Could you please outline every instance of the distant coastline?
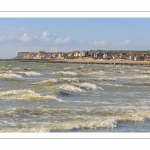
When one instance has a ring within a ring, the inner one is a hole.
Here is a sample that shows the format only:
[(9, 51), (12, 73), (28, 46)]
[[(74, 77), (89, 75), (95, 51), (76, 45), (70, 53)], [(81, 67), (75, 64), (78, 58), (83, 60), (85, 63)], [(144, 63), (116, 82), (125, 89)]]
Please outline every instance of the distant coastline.
[(112, 59), (108, 60), (100, 59), (93, 59), (89, 58), (88, 60), (88, 58), (84, 59), (78, 58), (76, 59), (62, 59), (64, 60), (60, 59), (51, 60), (45, 59), (0, 59), (1, 63), (2, 61), (15, 62), (37, 62), (41, 63), (39, 62), (44, 63), (71, 63), (86, 64), (105, 64), (120, 65), (143, 65), (150, 66), (150, 61), (145, 60), (143, 61), (136, 61), (130, 60), (118, 59), (114, 60)]
[(24, 62), (34, 62), (53, 63), (70, 63), (89, 64), (104, 64), (123, 65), (143, 65), (150, 66), (150, 55), (149, 50), (147, 51), (127, 51), (123, 50), (119, 51), (111, 50), (112, 51), (96, 50), (75, 50), (77, 51), (67, 52), (47, 52), (43, 51), (35, 52), (18, 52), (16, 57), (15, 57), (11, 59), (0, 59), (0, 61), (5, 61)]

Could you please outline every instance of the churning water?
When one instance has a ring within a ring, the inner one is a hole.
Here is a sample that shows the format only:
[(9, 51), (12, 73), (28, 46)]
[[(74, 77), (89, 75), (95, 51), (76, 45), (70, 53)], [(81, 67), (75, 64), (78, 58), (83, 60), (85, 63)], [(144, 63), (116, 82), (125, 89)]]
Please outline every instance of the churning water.
[(91, 64), (78, 64), (56, 63), (40, 63), (18, 62), (1, 62), (0, 65), (0, 132), (145, 132), (150, 132), (150, 68), (142, 66), (109, 65)]

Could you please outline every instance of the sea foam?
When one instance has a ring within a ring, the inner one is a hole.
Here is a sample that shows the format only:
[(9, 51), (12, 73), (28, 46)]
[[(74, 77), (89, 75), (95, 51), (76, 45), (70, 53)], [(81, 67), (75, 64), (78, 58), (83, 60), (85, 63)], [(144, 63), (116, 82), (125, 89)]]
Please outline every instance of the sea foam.
[(31, 90), (23, 89), (25, 90), (13, 90), (0, 92), (0, 99), (15, 99), (13, 100), (20, 99), (35, 100), (54, 100), (61, 101), (63, 100), (59, 99), (54, 95), (45, 95), (47, 96), (42, 95), (39, 93), (37, 93)]
[(78, 74), (76, 72), (66, 71), (61, 71), (57, 72), (53, 72), (52, 74), (59, 74), (57, 75), (61, 74), (59, 75), (65, 75), (76, 76)]
[(85, 91), (81, 89), (81, 88), (70, 85), (66, 84), (59, 86), (59, 88), (57, 88), (61, 91), (66, 92), (64, 91), (68, 92), (66, 91), (71, 92), (81, 92)]
[(97, 85), (91, 83), (85, 82), (86, 83), (82, 83), (76, 84), (76, 85), (82, 88), (90, 90), (95, 90), (99, 89), (100, 90), (104, 90), (100, 87), (95, 86)]
[(5, 74), (0, 74), (0, 78), (6, 78), (11, 79), (16, 78), (14, 79), (18, 78), (19, 79), (24, 78), (20, 75), (19, 75), (12, 73), (3, 73)]
[(19, 72), (20, 74), (24, 74), (28, 76), (32, 76), (33, 74), (33, 76), (37, 75), (41, 75), (42, 74), (32, 71), (28, 71), (30, 72)]

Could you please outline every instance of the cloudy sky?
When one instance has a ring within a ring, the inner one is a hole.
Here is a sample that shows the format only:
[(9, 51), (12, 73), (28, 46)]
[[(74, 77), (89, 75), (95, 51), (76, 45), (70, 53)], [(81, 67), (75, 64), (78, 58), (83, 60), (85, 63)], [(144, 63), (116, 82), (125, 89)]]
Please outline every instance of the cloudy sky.
[(94, 50), (98, 49), (107, 50), (150, 50), (150, 18), (0, 18), (0, 59), (7, 58), (12, 58), (16, 56), (17, 52), (33, 52), (44, 51), (48, 52), (61, 51), (86, 50)]

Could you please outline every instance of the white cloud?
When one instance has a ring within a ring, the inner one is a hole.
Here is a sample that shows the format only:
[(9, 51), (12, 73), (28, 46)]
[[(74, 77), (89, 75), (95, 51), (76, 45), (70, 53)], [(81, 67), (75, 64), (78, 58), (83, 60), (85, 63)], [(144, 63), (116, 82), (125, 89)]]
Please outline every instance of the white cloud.
[(49, 36), (50, 34), (46, 31), (45, 30), (42, 34), (42, 39), (46, 41), (49, 41), (50, 40)]
[(12, 36), (1, 36), (0, 38), (0, 42), (8, 40), (11, 40), (12, 38)]
[(25, 30), (25, 28), (23, 27), (20, 29)]
[(82, 39), (79, 43), (81, 44), (85, 42), (83, 41)]
[(31, 37), (26, 33), (24, 33), (22, 37), (19, 39), (22, 41), (27, 42), (31, 40)]
[(0, 38), (0, 42), (4, 41), (6, 38), (5, 36), (1, 36)]
[(102, 40), (100, 41), (92, 41), (94, 42), (90, 41), (89, 42), (88, 41), (89, 45), (100, 46), (106, 46), (108, 43), (108, 41)]
[(32, 36), (36, 39), (38, 38), (36, 35)]
[(132, 42), (128, 39), (124, 40), (126, 41), (121, 42), (121, 45), (127, 45), (131, 43)]
[(62, 39), (64, 38), (59, 38), (55, 39), (55, 44), (63, 44), (71, 42), (72, 39), (69, 37), (66, 38)]

